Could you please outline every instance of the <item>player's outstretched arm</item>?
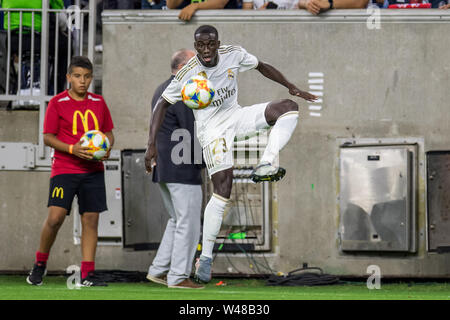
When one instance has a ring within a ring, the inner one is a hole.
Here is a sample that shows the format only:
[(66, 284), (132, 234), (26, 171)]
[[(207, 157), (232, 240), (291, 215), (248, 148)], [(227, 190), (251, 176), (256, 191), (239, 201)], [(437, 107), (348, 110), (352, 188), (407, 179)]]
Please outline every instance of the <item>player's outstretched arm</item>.
[(269, 64), (259, 61), (259, 65), (255, 68), (264, 76), (288, 88), (290, 94), (297, 96), (304, 99), (308, 101), (313, 101), (317, 99), (316, 96), (298, 89), (295, 85), (288, 81), (282, 73), (274, 67)]
[(93, 154), (88, 151), (90, 147), (82, 147), (80, 141), (74, 144), (71, 149), (70, 145), (59, 140), (55, 135), (47, 132), (44, 136), (44, 144), (59, 151), (64, 152), (70, 153), (80, 158), (87, 160), (93, 160)]
[(150, 123), (148, 144), (147, 149), (145, 155), (145, 164), (146, 170), (149, 174), (152, 170), (152, 166), (156, 165), (157, 152), (156, 145), (156, 137), (159, 130), (163, 122), (167, 109), (171, 104), (162, 97), (160, 97), (157, 102), (155, 107), (153, 111)]

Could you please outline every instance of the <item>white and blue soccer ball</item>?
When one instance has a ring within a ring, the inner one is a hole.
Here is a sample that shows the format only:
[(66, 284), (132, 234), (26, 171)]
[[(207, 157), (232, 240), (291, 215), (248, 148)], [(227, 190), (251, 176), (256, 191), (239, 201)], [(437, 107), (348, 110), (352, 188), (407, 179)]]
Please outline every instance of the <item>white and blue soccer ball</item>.
[(94, 159), (99, 160), (105, 156), (107, 152), (110, 147), (110, 143), (108, 139), (105, 134), (98, 130), (90, 130), (85, 133), (81, 138), (81, 146), (90, 148), (89, 152), (93, 154)]
[(200, 75), (196, 75), (187, 80), (182, 89), (181, 94), (183, 102), (190, 108), (196, 110), (204, 109), (210, 105), (215, 95), (215, 91), (211, 82), (211, 81)]

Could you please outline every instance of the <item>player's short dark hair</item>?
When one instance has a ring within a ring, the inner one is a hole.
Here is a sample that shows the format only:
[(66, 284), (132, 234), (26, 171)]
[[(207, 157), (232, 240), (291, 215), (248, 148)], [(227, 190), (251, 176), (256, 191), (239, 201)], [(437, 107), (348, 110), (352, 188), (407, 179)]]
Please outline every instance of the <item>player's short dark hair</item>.
[(217, 29), (213, 26), (209, 25), (203, 25), (199, 27), (198, 27), (194, 33), (194, 40), (197, 34), (215, 34), (217, 39), (219, 37)]
[(87, 57), (83, 56), (75, 56), (73, 57), (72, 57), (71, 61), (68, 67), (68, 74), (71, 74), (73, 70), (74, 67), (79, 67), (87, 69), (91, 71), (92, 73), (93, 69), (93, 66), (91, 62)]

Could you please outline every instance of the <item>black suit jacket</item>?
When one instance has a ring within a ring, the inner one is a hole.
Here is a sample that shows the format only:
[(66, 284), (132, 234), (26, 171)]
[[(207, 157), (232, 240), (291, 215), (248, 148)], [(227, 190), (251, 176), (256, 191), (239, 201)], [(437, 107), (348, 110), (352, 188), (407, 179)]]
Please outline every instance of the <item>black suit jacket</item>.
[[(195, 184), (202, 184), (201, 174), (202, 162), (201, 148), (194, 132), (194, 116), (192, 110), (187, 107), (181, 100), (168, 108), (163, 122), (157, 136), (157, 164), (154, 169), (152, 182)], [(175, 76), (172, 76), (156, 89), (152, 101), (152, 109), (153, 111), (158, 100), (161, 96), (163, 92)], [(178, 159), (183, 158), (183, 151), (191, 151), (188, 163), (175, 164), (172, 160), (172, 150), (177, 145), (176, 154)], [(172, 133), (177, 129), (188, 129), (190, 139), (186, 139), (186, 135), (180, 138), (176, 141), (171, 141)], [(197, 155), (195, 155), (195, 148), (197, 148)]]

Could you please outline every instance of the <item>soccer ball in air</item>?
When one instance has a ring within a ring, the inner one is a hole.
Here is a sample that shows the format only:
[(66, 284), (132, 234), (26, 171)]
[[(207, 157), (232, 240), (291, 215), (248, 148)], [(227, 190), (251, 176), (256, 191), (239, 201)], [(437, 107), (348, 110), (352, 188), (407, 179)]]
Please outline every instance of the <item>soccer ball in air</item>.
[(108, 139), (105, 134), (100, 131), (96, 130), (90, 130), (85, 133), (81, 138), (81, 146), (90, 148), (89, 152), (93, 154), (94, 159), (99, 160), (103, 158), (106, 154), (110, 146), (110, 143)]
[(183, 102), (190, 108), (198, 110), (203, 109), (209, 106), (215, 95), (215, 91), (211, 82), (207, 79), (200, 75), (196, 75), (187, 80), (182, 89), (181, 94)]

